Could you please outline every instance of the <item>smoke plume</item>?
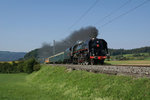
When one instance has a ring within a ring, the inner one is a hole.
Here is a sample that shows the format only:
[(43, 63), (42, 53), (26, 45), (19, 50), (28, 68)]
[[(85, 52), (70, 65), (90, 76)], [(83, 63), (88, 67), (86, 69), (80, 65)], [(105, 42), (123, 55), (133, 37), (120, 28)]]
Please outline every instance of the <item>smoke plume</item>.
[(65, 49), (70, 47), (74, 45), (76, 42), (77, 41), (84, 41), (94, 37), (95, 39), (98, 35), (98, 29), (97, 31), (96, 27), (88, 26), (90, 27), (82, 28), (79, 30), (75, 31), (70, 35), (61, 41), (57, 42), (56, 43), (55, 47), (56, 53), (64, 51)]
[(48, 43), (43, 43), (41, 48), (39, 49), (38, 53), (38, 57), (41, 58), (46, 58), (52, 55), (53, 51), (53, 46), (52, 46)]
[[(55, 53), (59, 53), (60, 52), (65, 51), (65, 49), (69, 48), (75, 44), (77, 40), (78, 41), (84, 41), (94, 37), (95, 39), (98, 35), (98, 29), (97, 31), (96, 27), (89, 26), (89, 27), (82, 28), (79, 30), (73, 32), (67, 37), (61, 41), (56, 41), (55, 46)], [(39, 53), (40, 57), (44, 58), (48, 56), (52, 56), (53, 54), (53, 46), (50, 45), (45, 43), (41, 48)]]

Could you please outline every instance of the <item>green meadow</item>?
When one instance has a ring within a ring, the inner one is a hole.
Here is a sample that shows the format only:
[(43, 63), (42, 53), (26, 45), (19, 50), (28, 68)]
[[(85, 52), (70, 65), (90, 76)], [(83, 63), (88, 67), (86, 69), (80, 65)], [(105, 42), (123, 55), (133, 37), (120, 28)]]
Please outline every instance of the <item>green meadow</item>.
[(64, 67), (56, 67), (45, 65), (43, 65), (40, 71), (34, 72), (31, 74), (23, 74), (25, 73), (17, 74), (0, 74), (0, 100), (149, 100), (150, 96), (150, 80), (146, 78), (137, 78), (126, 76), (118, 76), (102, 74), (97, 74), (84, 71), (75, 70), (75, 71), (66, 70), (66, 68)]
[(122, 60), (118, 61), (105, 61), (106, 66), (107, 64), (110, 65), (143, 65), (150, 66), (150, 60)]

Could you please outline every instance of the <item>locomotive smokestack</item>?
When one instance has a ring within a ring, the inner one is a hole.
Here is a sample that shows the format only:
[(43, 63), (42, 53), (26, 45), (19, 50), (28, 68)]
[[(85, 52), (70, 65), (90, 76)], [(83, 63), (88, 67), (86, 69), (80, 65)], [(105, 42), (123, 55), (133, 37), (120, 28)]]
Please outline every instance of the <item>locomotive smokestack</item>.
[(53, 55), (55, 55), (55, 40), (53, 40)]

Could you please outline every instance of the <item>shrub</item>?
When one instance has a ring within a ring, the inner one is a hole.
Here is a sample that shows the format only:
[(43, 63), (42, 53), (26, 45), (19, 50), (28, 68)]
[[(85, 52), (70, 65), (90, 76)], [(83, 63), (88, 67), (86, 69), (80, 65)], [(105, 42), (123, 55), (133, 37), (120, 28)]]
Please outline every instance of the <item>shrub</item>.
[(6, 63), (0, 63), (0, 72), (3, 73), (11, 73), (13, 70), (12, 65), (10, 63), (4, 62)]
[(23, 69), (23, 68), (25, 65), (24, 61), (19, 61), (18, 65), (16, 67), (16, 72), (24, 72)]
[(17, 69), (18, 63), (17, 63), (14, 61), (13, 60), (11, 66), (12, 64), (12, 72), (17, 72)]
[(40, 68), (40, 64), (33, 58), (29, 59), (20, 61), (17, 63), (14, 61), (13, 60), (12, 64), (6, 62), (4, 63), (0, 63), (0, 73), (10, 73), (19, 72), (32, 73), (34, 71), (38, 71)]
[(23, 68), (23, 71), (27, 73), (32, 73), (34, 71), (33, 67), (38, 64), (40, 64), (33, 58), (27, 60), (23, 63), (25, 64)]
[(35, 66), (34, 64), (33, 70), (36, 71), (40, 70), (41, 66), (40, 64), (36, 64)]
[(33, 59), (29, 59), (24, 62), (25, 65), (23, 67), (23, 71), (27, 73), (32, 73), (33, 72), (33, 68), (35, 60)]

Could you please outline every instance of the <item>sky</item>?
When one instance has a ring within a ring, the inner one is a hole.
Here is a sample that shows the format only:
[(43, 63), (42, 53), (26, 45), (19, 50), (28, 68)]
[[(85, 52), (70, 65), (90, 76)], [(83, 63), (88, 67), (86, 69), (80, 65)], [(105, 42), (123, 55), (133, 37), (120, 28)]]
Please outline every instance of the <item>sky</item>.
[[(118, 48), (130, 49), (148, 46), (150, 46), (150, 0), (0, 0), (0, 51), (28, 52), (34, 49), (41, 47), (44, 42), (52, 44), (53, 40), (59, 41), (65, 38), (70, 35), (73, 31), (78, 30), (83, 27), (91, 26), (95, 26), (99, 31), (98, 38), (102, 38), (106, 40), (109, 48), (120, 49)], [(145, 2), (142, 6), (137, 6)]]

